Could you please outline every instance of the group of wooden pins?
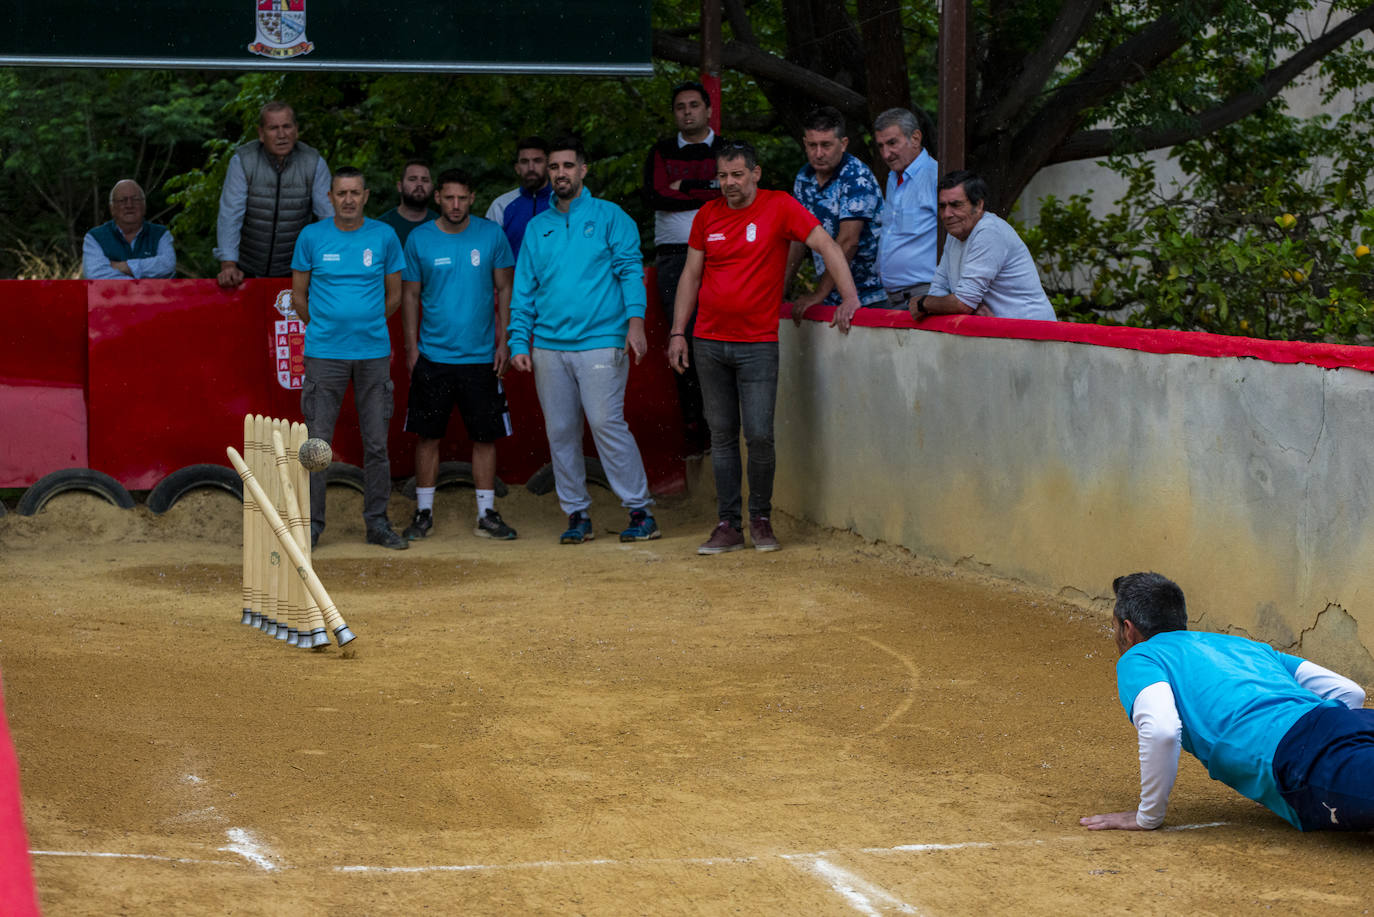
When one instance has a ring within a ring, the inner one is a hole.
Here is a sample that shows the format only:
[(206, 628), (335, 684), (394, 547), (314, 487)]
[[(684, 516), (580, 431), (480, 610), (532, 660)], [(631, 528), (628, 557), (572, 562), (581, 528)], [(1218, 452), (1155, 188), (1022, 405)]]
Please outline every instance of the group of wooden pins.
[(244, 416), (244, 453), (229, 446), (226, 453), (244, 484), (243, 591), (242, 622), (292, 646), (315, 650), (328, 646), (330, 631), (340, 648), (355, 639), (314, 570), (311, 561), (309, 473), (301, 463), (301, 450), (308, 436), (305, 424), (259, 415)]

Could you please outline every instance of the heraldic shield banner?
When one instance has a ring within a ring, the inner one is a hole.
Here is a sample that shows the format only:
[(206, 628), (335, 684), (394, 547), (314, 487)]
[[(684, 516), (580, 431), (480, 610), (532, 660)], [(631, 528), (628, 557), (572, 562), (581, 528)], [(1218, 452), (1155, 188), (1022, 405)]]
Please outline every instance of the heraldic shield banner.
[(315, 47), (306, 37), (306, 0), (256, 0), (256, 39), (247, 46), (250, 52), (269, 58), (286, 59), (308, 54)]
[(612, 75), (651, 75), (650, 0), (563, 0), (551, 5), (544, 0), (279, 0), (197, 0), (193, 3), (93, 2), (87, 0), (0, 0), (5, 8), (4, 28), (0, 29), (0, 67), (15, 65), (190, 68), (246, 70), (300, 70), (510, 73), (592, 73)]

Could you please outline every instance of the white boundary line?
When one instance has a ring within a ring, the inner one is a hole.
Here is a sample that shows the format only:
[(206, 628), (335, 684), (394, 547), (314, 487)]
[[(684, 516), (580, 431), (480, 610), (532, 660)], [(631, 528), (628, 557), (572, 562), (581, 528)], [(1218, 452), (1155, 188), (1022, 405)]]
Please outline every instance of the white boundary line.
[[(667, 858), (592, 859), (560, 861), (553, 860), (510, 863), (401, 866), (343, 865), (316, 867), (334, 872), (356, 874), (379, 873), (404, 874), (549, 869), (572, 869), (586, 867), (637, 867), (659, 865), (739, 865), (757, 863), (776, 857), (788, 861), (823, 861), (825, 857), (857, 853), (875, 855), (942, 852), (975, 849), (994, 849), (1063, 843), (1101, 837), (1100, 832), (1085, 832), (1044, 839), (1023, 839), (994, 842), (928, 843), (880, 847), (846, 848), (792, 854)], [(107, 858), (240, 867), (244, 864), (233, 861), (134, 853), (29, 849), (29, 855), (80, 858)], [(266, 871), (297, 868), (282, 863), (247, 830), (235, 828), (226, 832), (230, 844), (218, 849), (240, 855), (251, 864)], [(1229, 822), (1220, 821), (1167, 827), (1158, 830), (1171, 832), (1192, 831), (1227, 826)]]
[(879, 917), (881, 912), (879, 908), (884, 905), (904, 914), (920, 914), (915, 908), (885, 890), (854, 873), (837, 866), (819, 855), (781, 855), (783, 859), (821, 878), (856, 910), (868, 917)]

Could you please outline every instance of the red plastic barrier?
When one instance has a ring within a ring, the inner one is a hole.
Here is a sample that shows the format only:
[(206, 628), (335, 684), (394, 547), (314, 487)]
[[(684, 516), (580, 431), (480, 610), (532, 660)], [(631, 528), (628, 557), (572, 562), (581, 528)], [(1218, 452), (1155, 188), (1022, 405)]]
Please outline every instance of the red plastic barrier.
[[(288, 280), (255, 280), (227, 292), (208, 280), (3, 282), (13, 314), (10, 333), (0, 340), (0, 368), (14, 375), (0, 377), (0, 487), (23, 487), (54, 470), (85, 466), (106, 472), (132, 490), (150, 489), (168, 473), (191, 463), (224, 463), (224, 446), (242, 442), (242, 416), (250, 412), (301, 420), (298, 391), (281, 386), (278, 376), (275, 299), (289, 284)], [(668, 330), (656, 303), (652, 303), (646, 324), (651, 350), (641, 365), (632, 367), (624, 413), (640, 445), (652, 489), (660, 494), (680, 491), (685, 485), (682, 431), (671, 372), (664, 358)], [(519, 484), (550, 459), (532, 376), (511, 371), (505, 379), (515, 433), (498, 444), (498, 474), (509, 483)], [(393, 476), (411, 475), (415, 437), (402, 432), (408, 387), (398, 315), (391, 319), (396, 405), (390, 439)], [(361, 465), (362, 453), (351, 393), (339, 421), (334, 444), (338, 459)], [(440, 454), (444, 460), (467, 460), (471, 446), (456, 417)], [(586, 436), (586, 453), (596, 454), (590, 435)]]
[[(869, 327), (912, 328), (966, 336), (1073, 342), (1162, 354), (1182, 354), (1211, 357), (1248, 357), (1276, 363), (1303, 363), (1329, 368), (1350, 368), (1374, 372), (1374, 347), (1278, 341), (1196, 332), (1073, 323), (1006, 319), (968, 315), (927, 317), (918, 323), (904, 310), (861, 308), (855, 316), (853, 325)], [(827, 322), (833, 321), (834, 307), (814, 305), (805, 314), (805, 320)], [(792, 306), (785, 304), (780, 311), (781, 320), (790, 320)]]
[(86, 290), (82, 281), (26, 281), (0, 280), (0, 302), (4, 302), (3, 330), (0, 334), (0, 487), (25, 487), (42, 474), (59, 468), (88, 466), (85, 390), (86, 376)]

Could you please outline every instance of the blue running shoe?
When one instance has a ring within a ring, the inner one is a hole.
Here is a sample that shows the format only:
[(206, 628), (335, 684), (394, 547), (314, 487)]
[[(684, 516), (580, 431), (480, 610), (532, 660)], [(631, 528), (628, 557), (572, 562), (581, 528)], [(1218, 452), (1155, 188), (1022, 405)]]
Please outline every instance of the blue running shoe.
[(655, 518), (644, 509), (637, 509), (630, 512), (629, 527), (620, 533), (620, 542), (632, 542), (653, 540), (661, 537), (661, 531), (657, 526)]
[(594, 534), (590, 518), (581, 512), (569, 514), (569, 528), (560, 537), (560, 544), (578, 544), (594, 539)]

